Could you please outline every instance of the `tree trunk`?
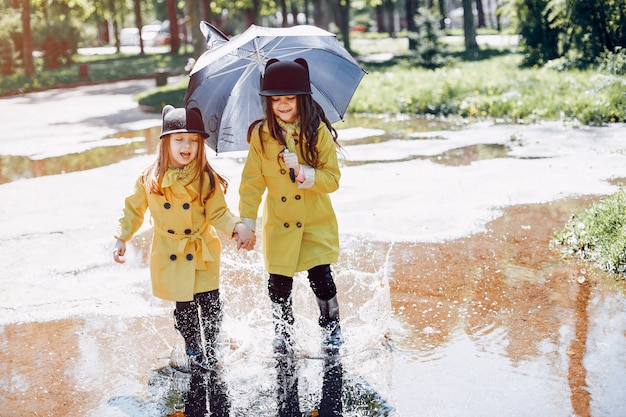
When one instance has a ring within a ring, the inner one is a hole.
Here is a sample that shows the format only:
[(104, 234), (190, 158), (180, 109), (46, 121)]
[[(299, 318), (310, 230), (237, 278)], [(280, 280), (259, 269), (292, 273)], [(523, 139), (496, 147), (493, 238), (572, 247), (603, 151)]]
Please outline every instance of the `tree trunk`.
[(328, 0), (312, 0), (313, 8), (313, 16), (315, 25), (323, 29), (328, 30), (329, 28), (329, 21), (330, 23), (329, 15)]
[(116, 48), (116, 53), (120, 53), (121, 46), (118, 21), (117, 16), (117, 11), (115, 5), (115, 0), (108, 0), (108, 5), (110, 14), (110, 18), (113, 26), (113, 34), (114, 44)]
[(298, 12), (297, 1), (295, 0), (291, 0), (290, 6), (291, 6), (292, 23), (290, 24), (294, 25), (297, 25), (298, 23)]
[(168, 0), (166, 1), (168, 19), (170, 23), (170, 52), (173, 54), (177, 54), (179, 50), (181, 42), (180, 41), (178, 25), (178, 20), (176, 6), (176, 0)]
[(464, 14), (463, 18), (464, 28), (465, 47), (466, 51), (478, 49), (475, 30), (473, 14), (472, 7), (472, 0), (463, 0), (463, 6)]
[(279, 2), (282, 18), (281, 26), (283, 27), (287, 27), (287, 19), (288, 11), (287, 7), (286, 0), (279, 0)]
[(200, 6), (200, 0), (190, 0), (187, 2), (188, 8), (189, 21), (190, 27), (192, 40), (191, 40), (195, 57), (198, 57), (204, 53), (206, 49), (206, 40), (201, 32), (200, 27), (200, 23), (202, 20), (202, 16)]
[(303, 4), (304, 10), (304, 20), (305, 18), (304, 24), (310, 24), (309, 17), (309, 0), (304, 0)]
[(199, 14), (200, 18), (197, 23), (198, 28), (199, 26), (201, 21), (207, 21), (207, 22), (211, 21), (211, 16), (209, 2), (200, 0), (199, 2), (198, 0)]
[(445, 0), (440, 0), (438, 1), (439, 11), (441, 18), (439, 24), (441, 30), (444, 30), (446, 26), (445, 22), (446, 18), (446, 13)]
[(386, 32), (386, 30), (384, 18), (384, 11), (381, 5), (377, 5), (375, 9), (375, 13), (377, 26), (377, 31), (378, 33), (382, 33)]
[(383, 0), (383, 6), (387, 23), (386, 24), (386, 28), (388, 33), (390, 37), (395, 37), (395, 30), (394, 17), (395, 3), (391, 0)]
[(22, 56), (24, 67), (25, 72), (29, 75), (33, 75), (35, 71), (34, 66), (32, 54), (33, 50), (32, 43), (31, 31), (30, 16), (30, 0), (22, 0), (22, 23), (23, 33)]
[(338, 0), (337, 3), (339, 15), (339, 28), (343, 39), (344, 47), (346, 50), (350, 51), (350, 41), (349, 37), (350, 29), (349, 25), (350, 17), (350, 0)]
[(243, 10), (244, 21), (244, 25), (246, 28), (256, 23), (256, 14), (253, 8), (247, 8)]
[[(406, 12), (407, 29), (409, 33), (417, 33), (417, 28), (415, 22), (415, 16), (417, 12), (418, 7), (417, 0), (405, 0)], [(417, 50), (417, 44), (416, 40), (413, 36), (409, 36), (409, 50)]]
[(143, 55), (144, 53), (144, 46), (142, 36), (142, 26), (143, 28), (141, 15), (140, 0), (134, 0), (134, 10), (135, 14), (136, 26), (138, 28), (139, 32), (139, 38), (140, 54)]
[(485, 22), (485, 18), (483, 5), (482, 0), (476, 0), (476, 4), (478, 20), (478, 24), (477, 27), (479, 28), (483, 28), (486, 26)]

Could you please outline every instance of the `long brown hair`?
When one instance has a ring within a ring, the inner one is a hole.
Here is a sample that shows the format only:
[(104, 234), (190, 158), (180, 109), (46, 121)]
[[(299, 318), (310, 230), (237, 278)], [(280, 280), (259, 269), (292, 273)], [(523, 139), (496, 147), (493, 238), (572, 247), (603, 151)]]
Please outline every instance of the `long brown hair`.
[[(317, 149), (318, 133), (318, 129), (321, 122), (325, 123), (329, 130), (336, 146), (341, 147), (337, 141), (338, 135), (336, 130), (332, 125), (326, 116), (321, 106), (314, 100), (310, 94), (296, 95), (297, 108), (300, 120), (300, 130), (298, 143), (302, 155), (306, 164), (314, 168), (319, 168), (321, 164), (319, 160), (319, 150)], [(257, 125), (266, 119), (271, 136), (285, 146), (286, 144), (282, 129), (278, 123), (272, 109), (272, 96), (265, 96), (265, 118), (253, 122), (248, 129), (247, 138), (248, 143), (250, 143), (252, 132)], [(261, 140), (261, 146), (263, 149), (263, 144)]]
[[(206, 154), (203, 137), (197, 134), (193, 134), (198, 136), (200, 142), (198, 148), (198, 152), (196, 158), (197, 169), (191, 182), (199, 180), (199, 190), (200, 204), (204, 205), (205, 201), (209, 199), (214, 194), (216, 186), (216, 179), (225, 194), (228, 187), (228, 181), (214, 170), (209, 163)], [(141, 180), (148, 193), (160, 195), (165, 195), (161, 186), (163, 178), (169, 167), (170, 155), (170, 146), (171, 134), (167, 134), (161, 139), (158, 145), (158, 155), (154, 162), (147, 167), (142, 173)], [(205, 175), (202, 174), (207, 172), (210, 183), (208, 192), (206, 196), (202, 195), (204, 188)]]

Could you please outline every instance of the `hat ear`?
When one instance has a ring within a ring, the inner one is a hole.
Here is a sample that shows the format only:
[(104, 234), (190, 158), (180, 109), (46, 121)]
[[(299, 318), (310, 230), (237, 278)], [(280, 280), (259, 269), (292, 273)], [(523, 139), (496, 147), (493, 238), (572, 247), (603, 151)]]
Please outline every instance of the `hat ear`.
[(274, 58), (273, 58), (269, 60), (268, 61), (266, 64), (266, 71), (269, 66), (278, 62), (281, 62), (278, 59)]
[(202, 119), (202, 114), (199, 108), (195, 107), (189, 109), (188, 110), (196, 115), (201, 121)]
[(307, 74), (309, 73), (309, 69), (308, 64), (306, 60), (302, 58), (298, 58), (293, 61), (299, 64), (305, 68), (307, 72)]
[(163, 117), (167, 115), (170, 112), (175, 109), (174, 106), (167, 104), (169, 105), (164, 106), (162, 110), (162, 115)]

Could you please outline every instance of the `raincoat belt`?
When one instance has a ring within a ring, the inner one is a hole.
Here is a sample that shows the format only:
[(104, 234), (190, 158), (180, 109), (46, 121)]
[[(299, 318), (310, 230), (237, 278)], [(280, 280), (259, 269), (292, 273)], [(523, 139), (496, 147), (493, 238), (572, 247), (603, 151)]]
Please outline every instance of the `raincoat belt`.
[(180, 253), (186, 253), (189, 245), (193, 245), (193, 251), (196, 261), (196, 270), (207, 270), (207, 262), (215, 261), (211, 255), (203, 236), (208, 226), (205, 222), (203, 226), (192, 234), (184, 234), (170, 233), (156, 226), (154, 229), (156, 233), (162, 237), (170, 239), (179, 240), (177, 251)]

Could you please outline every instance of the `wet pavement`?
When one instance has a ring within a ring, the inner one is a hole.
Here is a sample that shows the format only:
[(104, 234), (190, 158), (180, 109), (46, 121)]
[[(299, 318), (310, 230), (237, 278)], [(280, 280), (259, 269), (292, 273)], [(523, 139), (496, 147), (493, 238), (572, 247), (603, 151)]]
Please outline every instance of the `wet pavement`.
[[(297, 275), (294, 290), (299, 361), (291, 372), (295, 377), (300, 410), (313, 415), (326, 402), (342, 398), (344, 416), (625, 416), (626, 408), (626, 298), (623, 284), (579, 261), (566, 259), (550, 244), (554, 230), (593, 201), (615, 191), (626, 177), (626, 125), (593, 128), (552, 122), (531, 125), (455, 124), (438, 120), (391, 120), (350, 117), (339, 127), (344, 157), (340, 190), (332, 196), (340, 223), (342, 254), (335, 268), (346, 344), (339, 369), (320, 360), (314, 300), (303, 277)], [(165, 416), (181, 408), (180, 387), (191, 382), (174, 376), (167, 365), (181, 344), (172, 324), (172, 305), (152, 298), (146, 264), (151, 230), (147, 222), (134, 240), (125, 267), (112, 263), (112, 231), (122, 203), (140, 170), (152, 160), (159, 115), (141, 113), (130, 96), (153, 85), (145, 80), (52, 91), (0, 99), (0, 109), (13, 123), (0, 126), (0, 300), (0, 414), (52, 416)], [(238, 252), (224, 239), (222, 287), (226, 315), (222, 335), (222, 370), (235, 415), (276, 416), (278, 371), (269, 356), (271, 325), (261, 254)], [(238, 180), (245, 153), (213, 155), (211, 162), (230, 179), (229, 205), (236, 211)]]

